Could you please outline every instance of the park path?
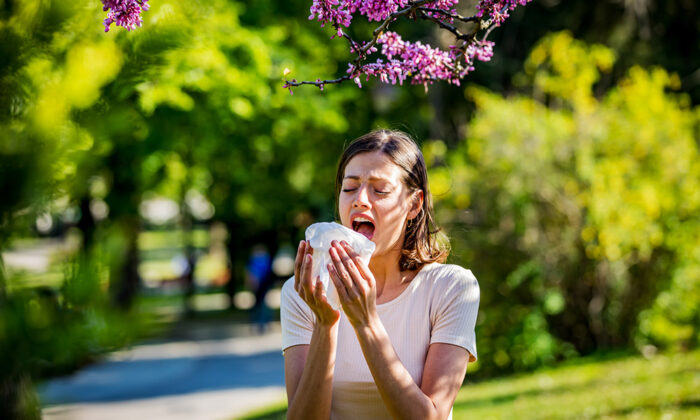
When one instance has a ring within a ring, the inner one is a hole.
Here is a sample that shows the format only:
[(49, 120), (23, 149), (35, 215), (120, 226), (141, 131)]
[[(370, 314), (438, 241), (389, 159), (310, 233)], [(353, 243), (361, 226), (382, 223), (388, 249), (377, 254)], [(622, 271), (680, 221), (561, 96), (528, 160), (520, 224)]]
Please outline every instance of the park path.
[(265, 334), (256, 334), (251, 326), (244, 325), (197, 327), (179, 337), (164, 341), (137, 345), (130, 349), (112, 354), (103, 361), (87, 367), (69, 376), (52, 380), (40, 386), (39, 392), (43, 407), (43, 418), (49, 420), (117, 420), (180, 420), (216, 420), (231, 419), (250, 411), (285, 399), (283, 362), (279, 324), (272, 324)]

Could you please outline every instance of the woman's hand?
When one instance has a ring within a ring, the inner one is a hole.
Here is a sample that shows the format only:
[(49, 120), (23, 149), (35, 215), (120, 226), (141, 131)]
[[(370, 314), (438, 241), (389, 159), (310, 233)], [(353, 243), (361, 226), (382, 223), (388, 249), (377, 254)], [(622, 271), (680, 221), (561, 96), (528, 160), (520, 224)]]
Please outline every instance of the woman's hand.
[(370, 270), (347, 242), (332, 241), (329, 252), (333, 263), (327, 266), (331, 278), (337, 290), (344, 311), (353, 327), (366, 326), (377, 318), (376, 305), (376, 285), (375, 280)]
[(302, 240), (299, 245), (295, 263), (294, 277), (295, 279), (294, 287), (297, 292), (307, 304), (314, 313), (316, 317), (317, 323), (323, 326), (333, 326), (338, 320), (340, 315), (339, 311), (334, 309), (328, 302), (321, 283), (316, 279), (312, 279), (312, 273), (313, 249), (309, 244)]

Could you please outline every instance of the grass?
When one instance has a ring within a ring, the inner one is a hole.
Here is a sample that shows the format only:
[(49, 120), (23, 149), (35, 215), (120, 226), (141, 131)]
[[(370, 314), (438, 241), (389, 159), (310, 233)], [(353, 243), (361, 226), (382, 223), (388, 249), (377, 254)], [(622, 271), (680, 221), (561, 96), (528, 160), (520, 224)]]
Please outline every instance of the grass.
[[(608, 360), (597, 358), (584, 358), (565, 365), (528, 374), (504, 377), (466, 385), (462, 387), (455, 402), (453, 416), (454, 420), (471, 418), (488, 419), (673, 419), (700, 419), (700, 349), (689, 353), (660, 354), (648, 359), (638, 356), (619, 357)], [(285, 418), (286, 409), (284, 405), (278, 404), (242, 417), (246, 420), (268, 420)]]
[(627, 357), (605, 361), (584, 359), (573, 364), (526, 375), (497, 379), (463, 387), (460, 391), (454, 406), (454, 419), (470, 417), (496, 419), (510, 419), (517, 413), (517, 418), (530, 419), (597, 418), (616, 419), (667, 419), (700, 418), (700, 350), (688, 353), (658, 355), (648, 360), (638, 356)]
[(252, 412), (242, 417), (238, 417), (234, 420), (286, 420), (287, 406), (286, 401), (284, 402), (280, 402), (275, 404)]

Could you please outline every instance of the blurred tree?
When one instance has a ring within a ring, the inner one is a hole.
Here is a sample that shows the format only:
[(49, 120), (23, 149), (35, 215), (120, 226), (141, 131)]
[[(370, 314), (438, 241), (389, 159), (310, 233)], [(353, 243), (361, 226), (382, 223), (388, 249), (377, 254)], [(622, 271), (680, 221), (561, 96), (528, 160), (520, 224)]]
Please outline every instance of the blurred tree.
[[(189, 219), (186, 198), (189, 191), (196, 190), (212, 202), (216, 211), (214, 218), (225, 223), (229, 231), (229, 249), (234, 273), (231, 291), (242, 286), (242, 268), (253, 242), (263, 242), (274, 252), (281, 241), (288, 241), (297, 235), (296, 229), (306, 227), (294, 221), (310, 208), (319, 210), (317, 214), (329, 214), (327, 196), (310, 187), (323, 178), (328, 185), (333, 178), (325, 172), (333, 165), (317, 165), (313, 162), (334, 162), (340, 143), (328, 141), (329, 132), (339, 136), (348, 128), (348, 121), (341, 110), (343, 105), (357, 99), (359, 95), (345, 89), (326, 96), (308, 94), (292, 98), (279, 87), (283, 69), (298, 60), (302, 69), (332, 66), (325, 51), (313, 50), (315, 35), (298, 27), (298, 23), (280, 14), (275, 23), (256, 29), (269, 19), (269, 14), (257, 18), (255, 7), (220, 2), (203, 9), (189, 2), (174, 22), (193, 36), (163, 57), (163, 61), (145, 70), (144, 81), (137, 85), (138, 105), (146, 117), (149, 133), (145, 141), (160, 146), (145, 161), (144, 186), (181, 202), (184, 220)], [(162, 35), (145, 26), (138, 35), (156, 40)], [(157, 16), (160, 9), (155, 4), (149, 12)], [(287, 38), (288, 33), (296, 33), (294, 38)]]
[[(117, 340), (89, 341), (115, 332), (120, 318), (109, 319), (102, 315), (109, 305), (103, 290), (112, 289), (112, 303), (129, 309), (139, 285), (137, 236), (142, 225), (138, 209), (144, 195), (152, 192), (174, 198), (181, 204), (183, 226), (192, 226), (187, 196), (195, 190), (215, 204), (215, 217), (229, 225), (232, 260), (244, 262), (251, 244), (261, 236), (269, 243), (292, 240), (314, 217), (332, 217), (332, 168), (342, 142), (329, 140), (329, 133), (344, 139), (340, 133), (364, 131), (365, 122), (349, 129), (348, 117), (368, 115), (370, 109), (358, 94), (342, 89), (328, 96), (300, 95), (292, 99), (282, 87), (282, 69), (294, 66), (314, 73), (334, 66), (326, 51), (313, 49), (319, 33), (297, 27), (298, 23), (282, 13), (269, 24), (270, 14), (257, 15), (257, 8), (272, 6), (262, 1), (246, 13), (246, 4), (226, 1), (202, 2), (179, 1), (155, 4), (145, 17), (144, 28), (131, 33), (118, 29), (103, 33), (100, 3), (55, 0), (50, 2), (6, 1), (0, 3), (0, 154), (0, 249), (6, 249), (14, 234), (29, 234), (37, 215), (52, 210), (55, 200), (64, 198), (82, 210), (78, 226), (83, 232), (83, 251), (74, 264), (81, 290), (90, 290), (78, 304), (68, 297), (71, 275), (57, 292), (58, 307), (39, 297), (41, 290), (21, 290), (18, 278), (8, 279), (0, 269), (0, 358), (3, 366), (0, 381), (4, 419), (20, 416), (29, 379), (62, 369), (71, 370), (91, 355), (109, 349)], [(12, 354), (12, 346), (24, 350)], [(314, 184), (322, 179), (323, 188)]]
[[(635, 66), (651, 67), (659, 66), (679, 76), (679, 90), (688, 94), (693, 105), (700, 105), (700, 15), (700, 2), (685, 0), (605, 0), (592, 2), (585, 0), (535, 0), (525, 7), (517, 8), (503, 26), (494, 30), (490, 38), (494, 43), (494, 57), (488, 62), (479, 64), (465, 80), (480, 85), (498, 93), (509, 94), (520, 92), (520, 87), (514, 82), (530, 52), (541, 38), (554, 31), (568, 30), (576, 38), (592, 44), (602, 44), (611, 49), (617, 58), (611, 70), (603, 74), (594, 89), (594, 95), (598, 98), (627, 75), (629, 69)], [(464, 90), (443, 84), (434, 84), (427, 94), (430, 104), (425, 111), (431, 114), (428, 125), (416, 124), (419, 137), (441, 139), (454, 146), (466, 136), (474, 106), (471, 100), (465, 101)], [(406, 88), (394, 89), (375, 83), (368, 87), (391, 92), (395, 100), (386, 99), (387, 105), (377, 111), (385, 121), (400, 120), (400, 116), (415, 110), (417, 101), (422, 104), (426, 95), (419, 89)], [(445, 47), (449, 38), (440, 42), (436, 39), (433, 43)], [(463, 1), (464, 7), (469, 7), (468, 3)]]
[[(11, 21), (27, 21), (21, 32), (4, 31), (6, 39), (14, 36), (27, 45), (21, 49), (10, 49), (5, 73), (7, 124), (25, 137), (33, 133), (49, 150), (41, 155), (23, 139), (6, 143), (24, 145), (38, 168), (43, 157), (51, 162), (45, 175), (31, 173), (44, 186), (37, 196), (50, 199), (65, 194), (83, 210), (80, 223), (86, 248), (93, 243), (97, 225), (89, 210), (92, 200), (104, 200), (110, 216), (102, 226), (124, 246), (113, 249), (112, 287), (117, 304), (128, 307), (138, 283), (136, 241), (139, 228), (138, 207), (144, 192), (155, 191), (184, 203), (188, 192), (195, 189), (214, 202), (217, 218), (226, 222), (232, 232), (231, 249), (234, 261), (245, 260), (250, 241), (261, 232), (268, 232), (266, 242), (276, 245), (279, 236), (289, 240), (297, 233), (288, 229), (297, 215), (310, 207), (329, 215), (327, 194), (312, 191), (311, 184), (326, 173), (315, 170), (312, 162), (335, 160), (337, 143), (328, 148), (328, 132), (339, 134), (349, 128), (342, 105), (358, 100), (358, 94), (342, 90), (326, 96), (304, 95), (292, 99), (280, 86), (283, 68), (293, 66), (311, 72), (335, 66), (326, 52), (313, 48), (318, 34), (302, 28), (271, 3), (260, 3), (247, 14), (245, 5), (233, 2), (175, 2), (154, 5), (145, 16), (145, 26), (134, 32), (115, 31), (105, 34), (93, 21), (101, 10), (79, 3), (57, 1), (29, 6), (26, 2), (9, 2), (6, 9)], [(20, 205), (6, 199), (4, 215), (15, 215)], [(181, 204), (183, 224), (190, 225), (187, 206)], [(19, 185), (16, 202), (32, 188)], [(15, 178), (29, 183), (31, 168)], [(275, 12), (281, 14), (274, 24), (263, 26)], [(33, 209), (37, 198), (26, 198), (23, 203)], [(13, 108), (12, 103), (25, 104), (23, 114)], [(25, 168), (15, 152), (11, 160)], [(240, 23), (240, 14), (246, 14), (245, 26)], [(261, 6), (267, 14), (257, 14)]]
[[(92, 137), (87, 131), (70, 121), (69, 114), (86, 109), (95, 102), (103, 85), (115, 76), (120, 66), (120, 56), (112, 40), (79, 39), (75, 40), (49, 36), (82, 9), (71, 2), (9, 2), (0, 3), (0, 57), (0, 130), (3, 134), (0, 138), (0, 186), (5, 193), (0, 201), (0, 249), (5, 248), (10, 237), (19, 229), (25, 229), (33, 223), (37, 216), (49, 208), (52, 200), (67, 194), (67, 183), (76, 173), (77, 163), (74, 159), (92, 146)], [(0, 270), (0, 278), (5, 276), (4, 270)]]
[[(637, 66), (599, 101), (593, 94), (602, 72), (611, 70), (614, 58), (611, 49), (574, 40), (568, 32), (547, 36), (533, 49), (516, 83), (532, 95), (505, 97), (474, 86), (467, 91), (478, 106), (466, 140), (451, 154), (441, 141), (426, 147), (428, 158), (434, 164), (431, 174), (438, 198), (439, 220), (448, 220), (458, 258), (479, 269), (482, 288), (482, 314), (479, 325), (480, 349), (494, 356), (485, 362), (486, 370), (532, 368), (573, 354), (632, 345), (635, 337), (662, 337), (689, 345), (697, 342), (698, 276), (698, 259), (692, 254), (697, 248), (697, 225), (700, 212), (700, 169), (697, 144), (698, 112), (690, 107), (688, 96), (667, 94), (666, 89), (679, 87), (678, 77), (658, 68), (647, 71)], [(640, 311), (651, 307), (657, 301), (641, 328), (637, 328)], [(679, 308), (668, 304), (671, 296), (680, 299)]]

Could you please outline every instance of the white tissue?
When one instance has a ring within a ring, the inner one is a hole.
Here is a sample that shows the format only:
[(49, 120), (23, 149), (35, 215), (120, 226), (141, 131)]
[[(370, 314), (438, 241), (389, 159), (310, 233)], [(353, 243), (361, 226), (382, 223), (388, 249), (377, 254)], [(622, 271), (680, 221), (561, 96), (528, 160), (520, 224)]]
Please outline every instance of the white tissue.
[(332, 262), (329, 252), (331, 245), (331, 241), (335, 240), (340, 241), (345, 241), (351, 246), (353, 250), (359, 254), (362, 261), (368, 266), (372, 254), (375, 249), (375, 244), (368, 239), (363, 235), (339, 224), (334, 222), (328, 223), (316, 223), (309, 226), (305, 233), (306, 240), (314, 250), (313, 256), (312, 273), (312, 278), (320, 277), (319, 281), (323, 284), (327, 299), (330, 305), (335, 309), (340, 309), (340, 304), (338, 294), (329, 276), (327, 265)]

